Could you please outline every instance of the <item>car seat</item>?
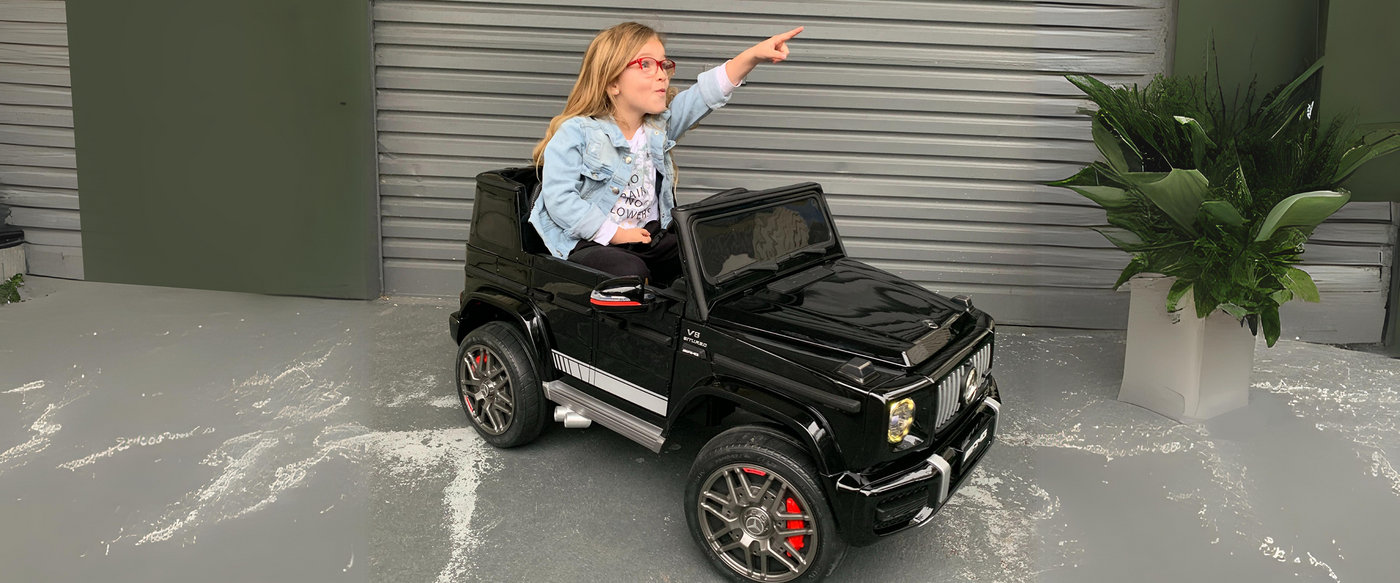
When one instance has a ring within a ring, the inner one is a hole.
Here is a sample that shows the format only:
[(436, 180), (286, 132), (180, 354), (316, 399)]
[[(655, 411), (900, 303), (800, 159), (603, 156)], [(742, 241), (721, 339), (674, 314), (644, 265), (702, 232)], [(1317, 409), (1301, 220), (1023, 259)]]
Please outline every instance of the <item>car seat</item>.
[(551, 254), (534, 225), (529, 220), (531, 212), (540, 194), (542, 184), (538, 167), (530, 167), (531, 172), (525, 173), (515, 178), (524, 185), (523, 192), (529, 193), (525, 204), (521, 205), (521, 220), (522, 249), (529, 254), (550, 256)]

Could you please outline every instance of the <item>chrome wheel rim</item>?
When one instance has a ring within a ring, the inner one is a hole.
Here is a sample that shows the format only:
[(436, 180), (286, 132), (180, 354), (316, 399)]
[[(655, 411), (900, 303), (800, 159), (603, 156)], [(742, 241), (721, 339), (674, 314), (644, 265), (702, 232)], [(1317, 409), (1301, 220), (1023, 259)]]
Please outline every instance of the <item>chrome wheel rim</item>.
[(704, 482), (697, 505), (701, 532), (710, 550), (734, 571), (753, 581), (780, 583), (798, 578), (810, 567), (818, 541), (811, 506), (789, 482), (768, 468), (753, 464), (732, 464), (715, 470)]
[(462, 354), (462, 358), (458, 365), (458, 392), (464, 408), (479, 429), (491, 435), (499, 435), (508, 429), (514, 416), (514, 397), (511, 379), (502, 359), (490, 348), (479, 344), (468, 347)]

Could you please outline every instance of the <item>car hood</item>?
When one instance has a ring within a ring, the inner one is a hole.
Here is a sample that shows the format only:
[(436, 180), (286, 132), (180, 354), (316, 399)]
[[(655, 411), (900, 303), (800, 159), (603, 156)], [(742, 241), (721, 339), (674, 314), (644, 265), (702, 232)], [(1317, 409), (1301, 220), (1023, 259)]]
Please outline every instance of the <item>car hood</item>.
[[(779, 337), (832, 348), (905, 367), (904, 351), (911, 349), (917, 340), (929, 334), (936, 325), (945, 329), (954, 317), (963, 312), (963, 307), (914, 283), (856, 260), (843, 258), (825, 266), (809, 268), (822, 271), (790, 275), (784, 279), (815, 279), (798, 287), (772, 282), (751, 292), (722, 300), (711, 310), (710, 317), (717, 323), (772, 337)], [(949, 339), (944, 334), (936, 346), (924, 345), (928, 353), (936, 352)]]

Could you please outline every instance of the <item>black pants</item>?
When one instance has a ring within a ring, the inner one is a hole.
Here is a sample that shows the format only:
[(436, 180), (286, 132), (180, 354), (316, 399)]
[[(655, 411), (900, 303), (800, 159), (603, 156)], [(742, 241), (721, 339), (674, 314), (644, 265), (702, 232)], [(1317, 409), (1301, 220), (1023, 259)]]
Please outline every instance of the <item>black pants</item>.
[(651, 234), (651, 243), (630, 243), (611, 245), (601, 245), (589, 239), (580, 240), (569, 254), (568, 260), (619, 276), (634, 275), (641, 277), (643, 281), (656, 285), (667, 285), (682, 272), (674, 220), (664, 232), (659, 229), (659, 221), (652, 220), (643, 227)]

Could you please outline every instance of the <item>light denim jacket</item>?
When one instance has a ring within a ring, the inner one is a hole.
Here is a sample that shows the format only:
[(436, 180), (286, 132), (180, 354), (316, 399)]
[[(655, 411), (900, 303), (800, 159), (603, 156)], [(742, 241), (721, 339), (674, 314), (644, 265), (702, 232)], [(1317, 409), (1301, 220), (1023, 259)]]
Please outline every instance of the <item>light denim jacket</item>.
[[(576, 116), (563, 121), (545, 146), (540, 195), (528, 217), (553, 255), (565, 260), (579, 240), (592, 238), (608, 219), (608, 214), (636, 168), (627, 139), (613, 120)], [(653, 160), (664, 160), (660, 168), (663, 176), (658, 195), (660, 226), (664, 229), (669, 225), (675, 204), (674, 165), (670, 151), (682, 134), (711, 112), (727, 104), (732, 95), (724, 95), (718, 75), (725, 75), (725, 67), (719, 66), (698, 74), (696, 83), (674, 96), (667, 109), (644, 124), (643, 130), (649, 133), (648, 146)], [(747, 84), (743, 80), (735, 87)]]

